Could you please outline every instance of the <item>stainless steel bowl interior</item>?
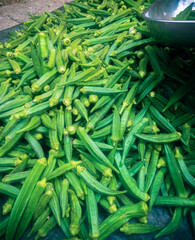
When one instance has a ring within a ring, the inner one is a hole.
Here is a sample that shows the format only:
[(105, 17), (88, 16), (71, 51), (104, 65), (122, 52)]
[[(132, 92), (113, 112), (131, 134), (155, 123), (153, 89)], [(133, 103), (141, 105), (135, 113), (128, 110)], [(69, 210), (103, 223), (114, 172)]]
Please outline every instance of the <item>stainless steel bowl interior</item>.
[(166, 45), (182, 46), (195, 47), (195, 21), (182, 21), (170, 20), (170, 18), (174, 17), (192, 3), (194, 3), (193, 10), (195, 10), (195, 0), (156, 0), (142, 15), (144, 19), (145, 19), (153, 37), (158, 41)]
[[(176, 16), (176, 15), (182, 11), (192, 3), (194, 3), (193, 10), (195, 10), (195, 1), (193, 0), (158, 0), (145, 12), (144, 17), (145, 17), (152, 20), (166, 20), (170, 21), (169, 19)], [(191, 22), (195, 22), (193, 21), (188, 21)]]

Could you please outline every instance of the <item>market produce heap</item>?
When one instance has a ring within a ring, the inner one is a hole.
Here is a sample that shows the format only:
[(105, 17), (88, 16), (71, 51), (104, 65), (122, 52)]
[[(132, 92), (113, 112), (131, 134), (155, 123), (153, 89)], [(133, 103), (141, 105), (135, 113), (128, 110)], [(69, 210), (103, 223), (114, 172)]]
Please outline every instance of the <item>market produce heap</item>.
[[(9, 41), (0, 46), (0, 192), (6, 199), (2, 212), (4, 216), (0, 224), (0, 236), (4, 235), (6, 240), (20, 239), (29, 225), (32, 229), (28, 236), (35, 234), (35, 240), (43, 237), (58, 224), (67, 239), (105, 239), (118, 229), (125, 234), (140, 234), (156, 232), (155, 238), (175, 232), (179, 227), (183, 217), (187, 214), (194, 225), (195, 213), (195, 167), (195, 113), (194, 108), (195, 48), (162, 46), (153, 39), (141, 14), (154, 1), (148, 0), (120, 0), (70, 1), (62, 10), (56, 10), (52, 13), (46, 11), (43, 15), (30, 16), (30, 20), (24, 23), (20, 30), (11, 32)], [(172, 220), (165, 226), (155, 226), (146, 223), (153, 206), (168, 206)], [(108, 214), (104, 221), (99, 223), (99, 212), (103, 209)], [(129, 221), (134, 217), (134, 222)]]

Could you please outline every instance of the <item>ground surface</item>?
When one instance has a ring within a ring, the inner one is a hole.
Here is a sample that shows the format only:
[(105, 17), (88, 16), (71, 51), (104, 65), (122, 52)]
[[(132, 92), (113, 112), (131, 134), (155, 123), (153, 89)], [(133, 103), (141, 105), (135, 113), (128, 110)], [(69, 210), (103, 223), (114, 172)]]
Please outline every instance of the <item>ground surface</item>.
[[(71, 1), (69, 0), (21, 0), (17, 2), (19, 0), (11, 0), (7, 1), (3, 0), (0, 0), (0, 26), (0, 31), (11, 27), (21, 23), (25, 21), (30, 18), (29, 17), (28, 12), (32, 14), (42, 13), (46, 10), (51, 11), (60, 7), (65, 3)], [(4, 6), (1, 7), (1, 5), (5, 5), (5, 2), (9, 3), (14, 2), (13, 4)]]

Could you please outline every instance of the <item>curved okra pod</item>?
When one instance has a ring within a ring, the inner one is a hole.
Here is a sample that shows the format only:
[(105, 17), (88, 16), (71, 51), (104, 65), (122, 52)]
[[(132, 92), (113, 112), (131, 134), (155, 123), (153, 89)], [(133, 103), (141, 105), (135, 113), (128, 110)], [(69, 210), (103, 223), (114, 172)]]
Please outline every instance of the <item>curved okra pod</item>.
[(3, 183), (0, 182), (0, 193), (11, 197), (16, 198), (18, 195), (20, 191), (19, 189), (11, 185)]
[(17, 61), (16, 63), (16, 61), (12, 59), (8, 59), (13, 69), (16, 74), (20, 74), (22, 70), (21, 69), (20, 65), (19, 65)]
[(178, 148), (176, 148), (176, 152), (175, 157), (177, 160), (179, 166), (179, 170), (181, 171), (184, 181), (189, 184), (192, 188), (195, 188), (195, 178), (190, 174), (185, 162), (183, 157)]
[(122, 114), (122, 113), (126, 107), (132, 104), (133, 100), (137, 93), (138, 89), (140, 85), (140, 81), (136, 81), (133, 85), (130, 90), (127, 94), (123, 102), (122, 109), (121, 107), (120, 114)]
[(188, 195), (187, 191), (186, 191), (182, 177), (176, 160), (174, 154), (171, 149), (167, 144), (164, 145), (165, 151), (166, 161), (169, 171), (174, 186), (178, 196), (183, 197), (187, 197)]
[(57, 131), (57, 116), (54, 116), (52, 123), (53, 123), (54, 131), (53, 129), (49, 129), (49, 136), (50, 146), (51, 148), (56, 150), (57, 152), (60, 148), (60, 144)]
[(132, 105), (131, 103), (124, 111), (121, 117), (121, 127), (120, 125), (121, 131), (121, 139), (122, 139), (126, 130), (128, 123), (129, 118), (130, 116)]
[[(93, 165), (95, 169), (96, 169), (101, 173), (102, 173), (103, 176), (108, 177), (108, 178), (113, 176), (112, 174), (112, 170), (104, 165), (96, 161), (94, 161), (94, 158), (90, 155), (84, 152), (80, 151), (84, 156), (82, 156), (82, 160), (84, 158), (85, 163), (86, 163), (85, 159), (88, 159), (86, 160), (90, 161), (91, 165)], [(88, 165), (87, 167), (89, 167)]]
[[(81, 185), (80, 181), (76, 174), (72, 171), (69, 171), (65, 173), (65, 176), (68, 180), (70, 184), (76, 193), (77, 197), (81, 198), (83, 201), (84, 197), (84, 193), (82, 188)], [(58, 159), (58, 164), (60, 167), (65, 165), (65, 163), (63, 161), (59, 160)]]
[(151, 211), (153, 205), (159, 193), (160, 189), (164, 176), (166, 173), (166, 168), (161, 168), (157, 173), (152, 184), (150, 191), (150, 196), (149, 207), (149, 211)]
[(110, 234), (119, 228), (131, 219), (133, 218), (142, 217), (148, 214), (148, 208), (146, 204), (147, 203), (141, 202), (138, 203), (131, 206), (126, 206), (119, 208), (119, 210), (115, 213), (106, 218), (100, 225), (100, 235), (99, 240), (103, 240), (107, 238)]
[(152, 225), (148, 224), (138, 223), (126, 223), (125, 225), (120, 228), (120, 231), (124, 233), (125, 235), (138, 234), (142, 234), (151, 233), (162, 229), (162, 227)]
[(55, 66), (56, 53), (56, 49), (55, 48), (51, 48), (53, 49), (50, 49), (49, 59), (47, 65), (47, 66), (49, 69), (53, 69)]
[(178, 88), (173, 94), (169, 100), (167, 104), (163, 110), (163, 112), (167, 110), (169, 108), (175, 103), (185, 96), (188, 92), (192, 90), (192, 87), (194, 83), (192, 78), (191, 80), (190, 80), (186, 82), (184, 83), (186, 84), (180, 85), (182, 86)]
[(59, 226), (61, 225), (61, 212), (59, 200), (57, 195), (53, 187), (53, 184), (49, 183), (48, 183), (46, 187), (47, 190), (49, 190), (49, 189), (53, 191), (52, 197), (50, 198), (49, 205), (55, 218), (55, 219)]
[(187, 123), (185, 123), (182, 128), (182, 135), (183, 143), (185, 144), (186, 148), (187, 151), (191, 151), (189, 149), (189, 144), (191, 133), (191, 126)]
[(13, 90), (9, 92), (6, 94), (7, 95), (1, 97), (0, 102), (1, 105), (6, 102), (10, 100), (19, 95), (20, 91), (21, 90)]
[(79, 201), (74, 191), (69, 189), (70, 201), (70, 205), (71, 211), (70, 209), (71, 223), (69, 229), (72, 236), (74, 236), (78, 234), (80, 230), (80, 226), (82, 211)]
[(65, 164), (62, 166), (58, 168), (57, 168), (47, 176), (46, 175), (47, 180), (50, 180), (55, 178), (65, 173), (66, 172), (71, 170), (77, 167), (77, 165), (81, 163), (81, 161), (72, 161), (69, 163)]
[(154, 203), (155, 206), (166, 206), (183, 207), (189, 207), (194, 208), (195, 206), (195, 199), (178, 197), (176, 196), (161, 196), (157, 197), (157, 198)]
[(69, 69), (67, 69), (64, 74), (62, 74), (60, 78), (58, 83), (56, 85), (53, 91), (53, 94), (51, 98), (49, 99), (50, 107), (56, 106), (59, 102), (64, 92), (64, 88), (66, 87), (63, 86), (63, 82), (64, 84), (67, 80), (67, 76), (69, 71)]
[(49, 189), (45, 191), (45, 192), (40, 198), (37, 204), (33, 214), (33, 219), (34, 221), (40, 217), (43, 211), (44, 211), (48, 204), (53, 194), (53, 189)]
[(181, 138), (181, 133), (179, 132), (172, 132), (174, 133), (164, 134), (166, 133), (154, 134), (156, 135), (152, 134), (135, 134), (135, 136), (145, 141), (155, 143), (168, 143), (180, 140)]
[(85, 146), (88, 150), (97, 160), (98, 161), (103, 164), (115, 171), (118, 172), (118, 170), (114, 167), (103, 153), (97, 146), (90, 137), (87, 133), (85, 129), (83, 127), (79, 127), (77, 131), (77, 133), (79, 137)]
[(174, 211), (172, 219), (168, 225), (164, 228), (157, 234), (156, 234), (154, 238), (156, 239), (156, 238), (164, 236), (174, 232), (178, 229), (181, 223), (182, 219), (182, 208), (176, 208)]
[(63, 137), (64, 128), (65, 126), (64, 127), (65, 123), (65, 119), (64, 115), (63, 106), (60, 106), (60, 108), (57, 112), (57, 124), (58, 122), (57, 126), (57, 130), (59, 141), (62, 141)]
[(51, 70), (52, 71), (47, 72), (35, 83), (31, 86), (33, 92), (37, 92), (41, 91), (44, 87), (45, 86), (47, 85), (56, 77), (57, 73), (57, 69), (55, 68)]
[(61, 85), (59, 85), (59, 87), (61, 86), (65, 86), (74, 85), (78, 83), (82, 82), (92, 74), (95, 72), (95, 68), (93, 67), (92, 67), (88, 69), (83, 71), (75, 76), (75, 77), (72, 78), (71, 81), (67, 81)]
[(112, 130), (111, 139), (114, 143), (114, 145), (121, 140), (121, 121), (117, 107), (114, 104), (114, 111), (113, 115)]
[[(108, 187), (109, 187), (109, 189), (113, 190), (117, 190), (117, 180), (114, 174), (111, 179), (110, 183)], [(115, 202), (116, 198), (116, 196), (108, 196), (107, 199), (110, 205), (111, 205)]]
[(49, 216), (51, 212), (51, 211), (50, 207), (48, 207), (42, 212), (41, 213), (41, 214), (37, 219), (34, 224), (29, 234), (28, 233), (28, 237), (29, 237), (40, 229), (40, 227), (42, 227), (44, 223), (45, 223)]
[(152, 106), (149, 107), (149, 111), (151, 115), (151, 116), (153, 119), (157, 124), (158, 125), (166, 131), (169, 132), (176, 132), (176, 130), (172, 125), (158, 110)]
[(51, 218), (50, 216), (46, 222), (45, 222), (41, 228), (40, 227), (36, 236), (35, 235), (35, 240), (37, 240), (41, 237), (45, 237), (50, 230), (54, 228), (57, 224), (57, 220), (56, 220), (55, 216), (51, 216)]
[(6, 235), (6, 240), (10, 240), (13, 239), (15, 234), (20, 220), (23, 214), (31, 196), (34, 188), (36, 184), (46, 165), (46, 159), (44, 158), (40, 158), (42, 159), (38, 159), (36, 163), (32, 169), (29, 175), (26, 179), (21, 189), (13, 207), (13, 210), (11, 211), (10, 218), (7, 228)]
[(26, 127), (16, 132), (17, 133), (26, 132), (36, 128), (41, 124), (40, 116), (33, 116), (32, 118)]
[(141, 120), (136, 124), (135, 124), (126, 136), (124, 140), (123, 150), (122, 157), (122, 164), (124, 164), (125, 159), (130, 149), (134, 143), (136, 139), (135, 133), (140, 133), (144, 127), (148, 124), (149, 120), (146, 118), (144, 118)]
[(37, 52), (34, 45), (31, 43), (31, 55), (34, 68), (38, 76), (41, 77), (42, 75), (41, 61), (40, 60)]
[(99, 87), (91, 87), (86, 86), (84, 87), (80, 90), (80, 91), (84, 93), (84, 94), (91, 95), (89, 94), (104, 96), (108, 96), (112, 95), (126, 92), (128, 90), (119, 90), (111, 88)]
[(64, 218), (65, 217), (68, 206), (68, 195), (69, 185), (69, 181), (66, 179), (64, 179), (61, 183), (61, 187), (60, 200), (60, 204), (62, 212), (62, 218)]
[(90, 160), (92, 159), (90, 157), (89, 159), (89, 154), (85, 153), (87, 152), (78, 151), (82, 154), (79, 155), (82, 161), (83, 166), (91, 173), (89, 174), (95, 175), (93, 176), (98, 177), (98, 173), (96, 169), (93, 164)]
[(8, 215), (8, 217), (1, 221), (0, 224), (0, 237), (5, 234), (8, 223), (10, 217)]
[(56, 163), (56, 156), (58, 152), (56, 150), (52, 149), (50, 150), (49, 151), (48, 162), (46, 167), (43, 173), (42, 177), (46, 177), (52, 172), (55, 167)]
[(26, 96), (22, 95), (19, 95), (19, 96), (12, 100), (6, 102), (0, 106), (0, 113), (11, 110), (18, 107), (22, 106), (29, 102), (31, 100), (31, 96), (27, 95)]
[(128, 191), (131, 195), (140, 200), (147, 201), (150, 199), (149, 195), (146, 193), (140, 190), (136, 183), (136, 181), (130, 175), (128, 171), (128, 170), (124, 164), (121, 164), (121, 156), (119, 152), (118, 151), (115, 155), (115, 158), (116, 164), (118, 168), (120, 173), (119, 172), (119, 177), (121, 181), (124, 186)]
[(94, 239), (99, 237), (99, 229), (98, 214), (97, 203), (94, 192), (89, 187), (88, 189), (88, 194), (86, 196), (86, 203), (87, 213), (89, 224), (89, 237)]
[(25, 134), (25, 138), (28, 142), (35, 152), (38, 158), (44, 158), (44, 152), (41, 145), (40, 144), (35, 137), (28, 132), (28, 133)]
[(97, 192), (101, 194), (108, 195), (112, 195), (110, 196), (115, 195), (121, 194), (127, 191), (114, 191), (106, 187), (95, 179), (86, 169), (86, 168), (79, 166), (77, 166), (77, 173), (86, 183), (90, 188)]
[(47, 92), (40, 95), (35, 96), (33, 100), (33, 103), (39, 103), (49, 100), (49, 99), (52, 95), (53, 94), (53, 90), (49, 90), (51, 91), (47, 91)]
[(31, 197), (26, 207), (24, 212), (17, 229), (15, 236), (16, 239), (20, 239), (20, 238), (28, 226), (33, 216), (34, 211), (41, 196), (46, 187), (46, 180), (45, 178), (40, 181), (38, 181), (35, 188), (32, 193)]
[(18, 122), (18, 119), (14, 117), (9, 121), (7, 123), (3, 129), (0, 133), (0, 142), (8, 133), (9, 135), (9, 132), (13, 129), (14, 129)]
[(5, 184), (9, 183), (13, 183), (18, 182), (25, 180), (28, 175), (29, 175), (30, 171), (26, 171), (24, 172), (14, 173), (6, 175), (5, 176), (2, 180), (2, 182), (7, 183)]
[(55, 130), (55, 126), (54, 128), (53, 123), (50, 117), (47, 113), (45, 113), (41, 115), (41, 119), (44, 126), (53, 130)]
[(65, 130), (64, 135), (64, 150), (67, 161), (70, 162), (72, 159), (72, 155), (73, 147), (72, 138)]
[[(21, 139), (24, 133), (17, 133), (19, 134), (14, 133), (11, 139), (7, 139), (9, 140), (5, 142), (5, 144), (0, 147), (0, 157), (4, 156), (4, 154), (5, 154), (14, 147), (17, 142)], [(27, 125), (28, 123), (28, 119), (24, 119), (23, 121), (22, 119), (14, 129), (20, 130), (21, 129)]]
[(80, 113), (82, 117), (84, 117), (87, 122), (88, 122), (89, 118), (88, 120), (88, 114), (87, 110), (84, 105), (79, 99), (75, 99), (74, 102), (74, 104), (78, 111)]
[[(113, 149), (113, 146), (109, 145), (105, 143), (98, 142), (94, 142), (97, 146), (98, 147), (103, 151), (109, 151)], [(86, 149), (85, 145), (82, 143), (83, 142), (77, 139), (74, 139), (73, 142), (73, 147), (77, 148), (77, 147), (81, 149)]]

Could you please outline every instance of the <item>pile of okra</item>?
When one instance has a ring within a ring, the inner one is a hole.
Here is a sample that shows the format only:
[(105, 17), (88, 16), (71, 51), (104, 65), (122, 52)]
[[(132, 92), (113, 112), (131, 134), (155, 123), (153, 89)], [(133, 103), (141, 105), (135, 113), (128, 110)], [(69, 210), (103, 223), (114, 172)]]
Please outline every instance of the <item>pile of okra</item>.
[[(182, 47), (178, 48), (160, 45), (151, 36), (146, 24), (140, 14), (154, 2), (150, 0), (94, 0), (86, 1), (77, 0), (64, 5), (63, 10), (56, 10), (52, 13), (46, 11), (41, 15), (30, 16), (29, 20), (25, 22), (20, 30), (11, 32), (9, 41), (0, 44), (0, 191), (4, 203), (1, 209), (0, 236), (7, 240), (19, 240), (29, 227), (28, 236), (34, 236), (36, 240), (46, 236), (55, 226), (59, 226), (64, 234), (64, 239), (92, 239), (101, 240), (106, 239), (117, 230), (127, 235), (151, 233), (155, 239), (174, 232), (179, 228), (184, 216), (188, 216), (192, 223), (192, 229), (195, 229), (195, 94), (194, 88), (195, 74), (195, 49)], [(158, 206), (168, 208), (171, 220), (165, 224), (153, 225), (147, 219), (152, 209)], [(104, 210), (106, 217), (101, 223), (98, 214)]]

